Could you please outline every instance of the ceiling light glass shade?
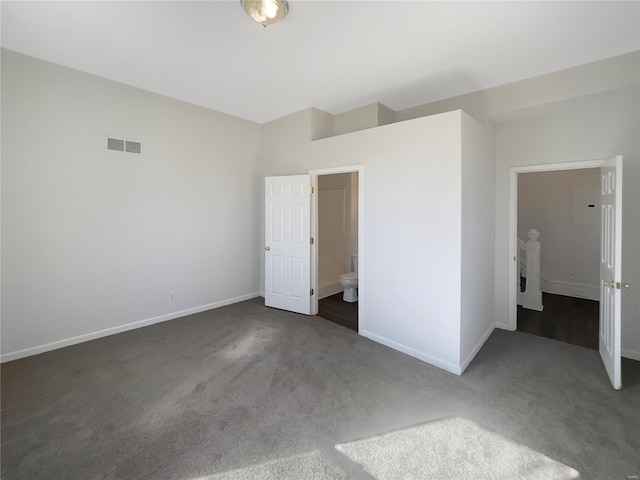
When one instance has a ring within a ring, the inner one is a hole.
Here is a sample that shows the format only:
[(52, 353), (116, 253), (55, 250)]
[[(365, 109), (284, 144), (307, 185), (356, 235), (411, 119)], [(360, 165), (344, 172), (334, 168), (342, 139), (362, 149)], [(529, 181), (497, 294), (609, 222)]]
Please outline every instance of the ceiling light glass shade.
[(253, 20), (261, 24), (265, 27), (276, 23), (287, 15), (289, 8), (288, 4), (286, 0), (240, 0), (241, 6)]

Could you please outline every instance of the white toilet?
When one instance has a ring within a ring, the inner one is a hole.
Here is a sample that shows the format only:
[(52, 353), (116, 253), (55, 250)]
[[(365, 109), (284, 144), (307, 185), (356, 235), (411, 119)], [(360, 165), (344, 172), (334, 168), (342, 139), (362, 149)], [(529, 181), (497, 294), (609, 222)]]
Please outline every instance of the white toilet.
[(355, 252), (352, 256), (352, 264), (353, 272), (344, 273), (340, 275), (340, 283), (344, 286), (344, 291), (343, 300), (350, 303), (358, 301), (357, 289), (358, 285), (358, 256)]

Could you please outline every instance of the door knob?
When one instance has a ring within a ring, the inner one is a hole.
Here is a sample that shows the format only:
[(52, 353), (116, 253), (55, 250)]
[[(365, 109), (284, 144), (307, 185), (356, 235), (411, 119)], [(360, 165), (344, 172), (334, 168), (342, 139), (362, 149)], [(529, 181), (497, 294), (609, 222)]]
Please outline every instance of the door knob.
[(623, 286), (625, 289), (630, 289), (630, 284), (626, 283), (624, 283)]
[(265, 251), (270, 251), (270, 246), (265, 246)]

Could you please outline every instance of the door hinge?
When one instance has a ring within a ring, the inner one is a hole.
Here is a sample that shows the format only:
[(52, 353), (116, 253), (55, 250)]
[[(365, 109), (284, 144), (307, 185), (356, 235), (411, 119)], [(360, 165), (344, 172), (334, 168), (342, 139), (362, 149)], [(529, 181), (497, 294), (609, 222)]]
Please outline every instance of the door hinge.
[(312, 186), (310, 186), (309, 189), (310, 194), (313, 194), (314, 192), (314, 187)]
[(310, 244), (313, 245), (314, 243), (314, 239), (312, 236), (310, 239)]
[(314, 289), (311, 289), (310, 291), (310, 295), (313, 296), (314, 294)]

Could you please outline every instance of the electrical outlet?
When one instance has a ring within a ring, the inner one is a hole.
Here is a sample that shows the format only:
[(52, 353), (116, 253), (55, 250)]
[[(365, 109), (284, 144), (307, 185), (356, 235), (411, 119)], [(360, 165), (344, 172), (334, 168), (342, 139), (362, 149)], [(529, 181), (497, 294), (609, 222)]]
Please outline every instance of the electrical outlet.
[(175, 300), (175, 292), (170, 292), (170, 300), (173, 301)]

